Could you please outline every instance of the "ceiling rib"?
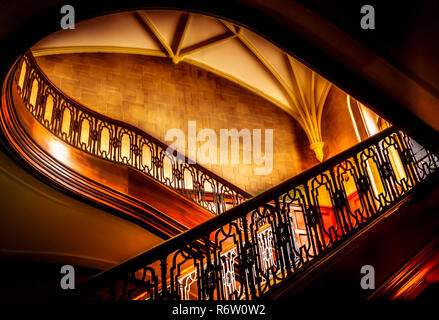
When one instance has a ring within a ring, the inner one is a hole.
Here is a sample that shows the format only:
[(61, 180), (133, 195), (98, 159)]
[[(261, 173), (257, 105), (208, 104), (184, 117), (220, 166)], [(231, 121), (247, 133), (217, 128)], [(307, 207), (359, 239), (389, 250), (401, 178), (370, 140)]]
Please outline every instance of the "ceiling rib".
[(152, 33), (156, 40), (160, 43), (161, 47), (165, 50), (169, 58), (174, 58), (174, 53), (171, 47), (167, 42), (165, 38), (160, 32), (157, 28), (152, 22), (146, 14), (145, 11), (137, 11), (137, 13), (141, 20), (144, 24), (147, 29)]
[[(299, 122), (307, 135), (310, 143), (310, 147), (315, 153), (319, 161), (323, 161), (324, 156), (323, 149), (324, 144), (322, 140), (321, 127), (321, 119), (324, 103), (330, 88), (330, 83), (327, 81), (323, 84), (324, 88), (320, 96), (316, 90), (317, 80), (315, 72), (307, 68), (305, 72), (311, 73), (311, 83), (308, 85), (300, 80), (292, 57), (284, 53), (288, 60), (292, 77), (294, 80), (294, 84), (297, 88), (296, 92), (289, 86), (285, 80), (262, 53), (258, 49), (242, 32), (236, 31), (235, 27), (226, 21), (221, 21), (229, 30), (235, 34), (237, 38), (262, 64), (273, 76), (283, 89), (291, 101), (291, 105), (287, 112)], [(306, 90), (310, 98), (307, 100), (305, 92)]]
[(189, 28), (190, 23), (192, 16), (188, 13), (182, 13), (175, 34), (173, 41), (172, 47), (175, 54), (173, 59), (174, 63), (178, 63), (180, 60), (180, 54), (184, 40)]
[(232, 39), (236, 37), (235, 35), (229, 32), (226, 32), (226, 33), (207, 39), (195, 44), (181, 50), (181, 54), (180, 54), (182, 58), (185, 56), (189, 55), (212, 46), (217, 45), (225, 41)]

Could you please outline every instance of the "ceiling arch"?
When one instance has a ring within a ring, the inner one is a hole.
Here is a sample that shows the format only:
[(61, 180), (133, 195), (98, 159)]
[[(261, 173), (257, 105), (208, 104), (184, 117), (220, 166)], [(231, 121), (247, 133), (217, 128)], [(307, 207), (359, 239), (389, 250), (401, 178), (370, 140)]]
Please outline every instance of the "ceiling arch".
[(81, 22), (74, 30), (61, 30), (41, 40), (32, 49), (35, 56), (66, 53), (103, 52), (134, 53), (169, 58), (176, 64), (182, 61), (196, 65), (240, 84), (267, 99), (296, 119), (304, 130), (309, 140), (310, 146), (320, 162), (324, 159), (321, 129), (321, 117), (326, 98), (332, 84), (307, 67), (266, 40), (251, 31), (223, 20), (198, 14), (174, 11), (154, 10), (146, 11), (142, 10), (108, 15)]

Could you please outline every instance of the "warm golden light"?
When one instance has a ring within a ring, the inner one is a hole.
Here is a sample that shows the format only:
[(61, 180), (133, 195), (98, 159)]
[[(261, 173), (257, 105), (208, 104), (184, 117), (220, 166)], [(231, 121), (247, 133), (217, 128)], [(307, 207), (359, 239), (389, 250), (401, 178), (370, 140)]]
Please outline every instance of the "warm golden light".
[(355, 131), (358, 141), (359, 142), (361, 142), (361, 137), (358, 130), (357, 124), (354, 117), (352, 110), (352, 108), (350, 102), (350, 96), (348, 95), (346, 95), (347, 100), (347, 104), (348, 108), (352, 121)]
[(50, 144), (50, 151), (53, 157), (54, 157), (58, 160), (65, 163), (69, 158), (69, 151), (67, 147), (60, 142), (58, 141), (52, 141)]

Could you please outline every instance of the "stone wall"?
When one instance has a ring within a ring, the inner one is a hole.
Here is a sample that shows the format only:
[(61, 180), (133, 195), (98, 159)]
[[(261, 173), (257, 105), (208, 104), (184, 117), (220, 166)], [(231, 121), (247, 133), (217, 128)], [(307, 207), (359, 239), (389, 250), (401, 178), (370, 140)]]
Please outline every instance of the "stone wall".
[[(166, 132), (172, 128), (177, 128), (188, 134), (188, 121), (195, 119), (198, 131), (204, 128), (210, 128), (216, 131), (219, 138), (220, 129), (263, 129), (274, 129), (273, 148), (273, 169), (270, 175), (256, 176), (254, 172), (255, 164), (230, 164), (226, 165), (214, 164), (204, 166), (236, 185), (253, 194), (261, 192), (309, 168), (318, 163), (309, 147), (309, 143), (301, 127), (292, 117), (270, 102), (237, 84), (207, 71), (184, 62), (175, 65), (169, 59), (127, 54), (69, 54), (38, 57), (37, 61), (48, 76), (61, 90), (89, 108), (108, 116), (134, 125), (169, 145), (165, 140)], [(354, 140), (345, 136), (350, 133), (355, 139), (355, 133), (350, 131), (344, 120), (349, 117), (347, 109), (342, 107), (344, 93), (340, 91), (329, 95), (328, 101), (335, 101), (336, 109), (326, 112), (331, 119), (324, 119), (325, 136), (335, 140), (325, 146), (326, 158), (342, 150), (349, 148)], [(342, 126), (342, 131), (334, 133), (336, 126)], [(334, 115), (340, 112), (344, 112), (343, 118)], [(326, 109), (332, 109), (332, 105), (326, 105)], [(343, 120), (335, 122), (331, 118)]]

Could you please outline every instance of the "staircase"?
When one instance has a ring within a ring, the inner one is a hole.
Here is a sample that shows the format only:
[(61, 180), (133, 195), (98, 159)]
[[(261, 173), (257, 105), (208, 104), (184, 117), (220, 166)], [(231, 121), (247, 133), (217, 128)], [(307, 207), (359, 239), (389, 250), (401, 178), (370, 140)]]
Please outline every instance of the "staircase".
[[(17, 62), (13, 68), (7, 84), (8, 88), (2, 116), (2, 127), (9, 142), (8, 147), (11, 153), (26, 166), (30, 166), (33, 173), (42, 172), (45, 180), (80, 197), (95, 202), (153, 230), (165, 238), (170, 237), (195, 226), (219, 214), (251, 197), (248, 193), (218, 176), (207, 169), (197, 164), (192, 165), (188, 158), (173, 150), (168, 151), (168, 146), (139, 129), (128, 124), (100, 115), (68, 97), (50, 81), (35, 61), (30, 52)], [(26, 154), (34, 154), (30, 159)]]
[[(438, 158), (420, 146), (408, 136), (394, 128), (389, 128), (350, 149), (198, 226), (175, 237), (158, 246), (88, 280), (75, 293), (75, 297), (83, 299), (186, 300), (254, 300), (262, 297), (276, 299), (293, 295), (305, 288), (319, 288), (328, 295), (329, 283), (337, 288), (340, 278), (351, 286), (359, 287), (360, 270), (369, 260), (384, 272), (377, 276), (378, 285), (384, 284), (404, 261), (417, 253), (438, 230), (437, 174)], [(366, 297), (371, 292), (357, 290), (357, 296)], [(429, 194), (429, 199), (421, 199), (424, 194)], [(347, 278), (340, 276), (349, 270)], [(345, 295), (353, 291), (345, 290)], [(405, 246), (398, 249), (398, 244)]]
[[(341, 272), (351, 273), (345, 287), (359, 286), (355, 276), (368, 261), (367, 257), (386, 273), (377, 278), (384, 296), (387, 281), (434, 236), (439, 226), (437, 215), (437, 172), (439, 159), (397, 128), (389, 128), (328, 160), (254, 197), (198, 165), (190, 165), (184, 155), (166, 152), (167, 146), (138, 129), (95, 113), (62, 94), (47, 78), (29, 54), (16, 63), (9, 80), (5, 106), (11, 109), (2, 110), (2, 128), (10, 143), (11, 152), (19, 153), (32, 171), (41, 171), (44, 178), (49, 178), (51, 183), (147, 223), (172, 238), (162, 244), (84, 282), (73, 294), (77, 299), (163, 300), (252, 300), (264, 297), (274, 299), (285, 298), (313, 288), (323, 289), (331, 285)], [(59, 151), (66, 146), (73, 150), (67, 162)], [(60, 150), (51, 150), (50, 138), (61, 144)], [(387, 259), (374, 259), (392, 251), (390, 266)], [(125, 189), (116, 189), (121, 177), (126, 180)], [(185, 216), (199, 218), (179, 225)], [(417, 241), (409, 241), (403, 236), (409, 233)], [(368, 298), (368, 292), (359, 291), (358, 296)], [(90, 167), (100, 169), (100, 175), (90, 171)], [(405, 243), (402, 252), (397, 250), (398, 243)], [(391, 235), (393, 242), (379, 241)], [(422, 194), (429, 194), (429, 199), (421, 199)], [(427, 224), (428, 228), (422, 228), (418, 221)], [(408, 231), (407, 225), (412, 225), (414, 230)]]

